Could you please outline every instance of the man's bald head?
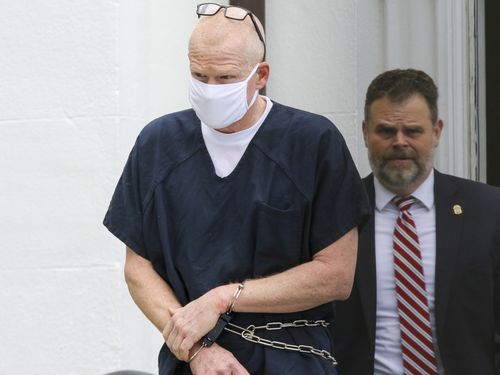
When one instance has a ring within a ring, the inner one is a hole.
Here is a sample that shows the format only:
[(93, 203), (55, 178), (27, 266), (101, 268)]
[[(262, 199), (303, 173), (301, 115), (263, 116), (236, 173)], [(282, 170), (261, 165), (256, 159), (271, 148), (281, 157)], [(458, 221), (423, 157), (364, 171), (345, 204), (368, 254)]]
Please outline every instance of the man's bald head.
[[(249, 66), (253, 66), (262, 61), (264, 54), (264, 46), (257, 33), (249, 15), (243, 21), (229, 19), (224, 16), (224, 9), (221, 9), (218, 13), (213, 16), (201, 16), (195, 28), (192, 33), (189, 43), (189, 52), (203, 50), (211, 52), (215, 52), (222, 51), (227, 53), (238, 54), (244, 58)], [(263, 28), (259, 20), (254, 16), (262, 34), (264, 38)]]

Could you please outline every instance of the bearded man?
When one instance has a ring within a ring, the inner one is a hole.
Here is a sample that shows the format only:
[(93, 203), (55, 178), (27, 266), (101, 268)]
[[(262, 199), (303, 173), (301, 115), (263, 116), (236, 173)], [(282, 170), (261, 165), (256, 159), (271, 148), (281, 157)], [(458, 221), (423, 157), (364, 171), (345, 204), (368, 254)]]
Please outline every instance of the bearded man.
[(382, 73), (371, 82), (366, 95), (363, 133), (373, 174), (363, 179), (375, 212), (360, 236), (355, 282), (351, 296), (346, 302), (337, 302), (337, 311), (333, 333), (340, 375), (444, 374), (449, 375), (475, 374), (494, 375), (498, 370), (498, 337), (500, 330), (500, 188), (443, 174), (434, 169), (434, 152), (439, 143), (443, 127), (437, 108), (438, 90), (432, 79), (423, 71), (398, 69)]

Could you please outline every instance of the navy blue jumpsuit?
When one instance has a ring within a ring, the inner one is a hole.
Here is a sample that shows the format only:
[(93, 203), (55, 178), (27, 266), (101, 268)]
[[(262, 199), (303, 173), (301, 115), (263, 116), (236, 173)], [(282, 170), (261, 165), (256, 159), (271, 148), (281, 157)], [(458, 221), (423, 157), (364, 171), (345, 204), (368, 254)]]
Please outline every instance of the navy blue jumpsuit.
[[(199, 120), (192, 109), (164, 116), (146, 126), (137, 139), (117, 186), (104, 221), (106, 227), (137, 254), (151, 261), (156, 271), (171, 287), (183, 305), (220, 285), (274, 274), (311, 260), (313, 255), (337, 240), (353, 228), (362, 224), (371, 211), (359, 176), (343, 138), (336, 127), (324, 117), (274, 103), (265, 121), (250, 143), (234, 171), (224, 179), (217, 176), (203, 139)], [(336, 374), (332, 364), (318, 356), (274, 349), (251, 343), (232, 333), (224, 332), (217, 343), (231, 351), (251, 374)], [(333, 352), (328, 329), (320, 327), (303, 327), (268, 332), (262, 335), (270, 339), (295, 344), (309, 345)], [(270, 314), (236, 313), (233, 322), (241, 326), (260, 325), (270, 322), (289, 322), (299, 319), (332, 319), (333, 304), (326, 304), (304, 312), (288, 314)], [(190, 373), (188, 364), (177, 361), (164, 344), (159, 357), (160, 375)]]

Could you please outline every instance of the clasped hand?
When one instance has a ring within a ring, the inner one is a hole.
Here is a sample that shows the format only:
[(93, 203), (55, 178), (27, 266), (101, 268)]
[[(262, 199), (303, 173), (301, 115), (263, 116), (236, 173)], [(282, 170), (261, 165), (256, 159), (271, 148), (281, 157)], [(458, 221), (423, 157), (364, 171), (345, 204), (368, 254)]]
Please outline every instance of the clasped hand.
[[(185, 361), (189, 360), (190, 351), (197, 342), (215, 326), (220, 315), (226, 311), (228, 302), (224, 300), (222, 292), (224, 287), (219, 287), (208, 292), (202, 296), (181, 308), (169, 309), (170, 317), (169, 321), (163, 331), (163, 335), (167, 346), (174, 355), (180, 360)], [(248, 371), (239, 363), (232, 353), (216, 344), (208, 348), (202, 349), (200, 353), (196, 356), (190, 364), (191, 372), (196, 375), (228, 374), (237, 375), (249, 375)]]
[(211, 290), (197, 299), (180, 308), (174, 309), (168, 309), (171, 316), (163, 332), (163, 336), (167, 346), (170, 350), (179, 360), (188, 361), (190, 349), (206, 334), (214, 327), (221, 313), (220, 302), (220, 298), (215, 290)]

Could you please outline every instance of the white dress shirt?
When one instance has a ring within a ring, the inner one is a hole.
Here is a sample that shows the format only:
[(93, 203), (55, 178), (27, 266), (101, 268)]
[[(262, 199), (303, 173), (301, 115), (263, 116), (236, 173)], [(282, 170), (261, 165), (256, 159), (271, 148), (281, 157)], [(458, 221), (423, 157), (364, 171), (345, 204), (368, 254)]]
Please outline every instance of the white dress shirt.
[[(399, 210), (392, 200), (396, 195), (389, 191), (375, 178), (374, 182), (376, 202), (375, 215), (376, 288), (377, 297), (376, 312), (376, 330), (374, 366), (374, 375), (396, 375), (403, 374), (403, 368), (400, 338), (400, 330), (395, 287), (395, 280), (393, 264), (393, 234), (396, 221), (399, 215)], [(434, 296), (436, 247), (436, 227), (434, 197), (434, 170), (412, 195), (418, 199), (409, 210), (415, 222), (421, 251), (426, 289), (429, 303), (431, 326), (433, 334), (435, 348), (436, 348)], [(442, 375), (442, 368), (439, 364), (438, 351), (436, 350), (439, 371)]]

